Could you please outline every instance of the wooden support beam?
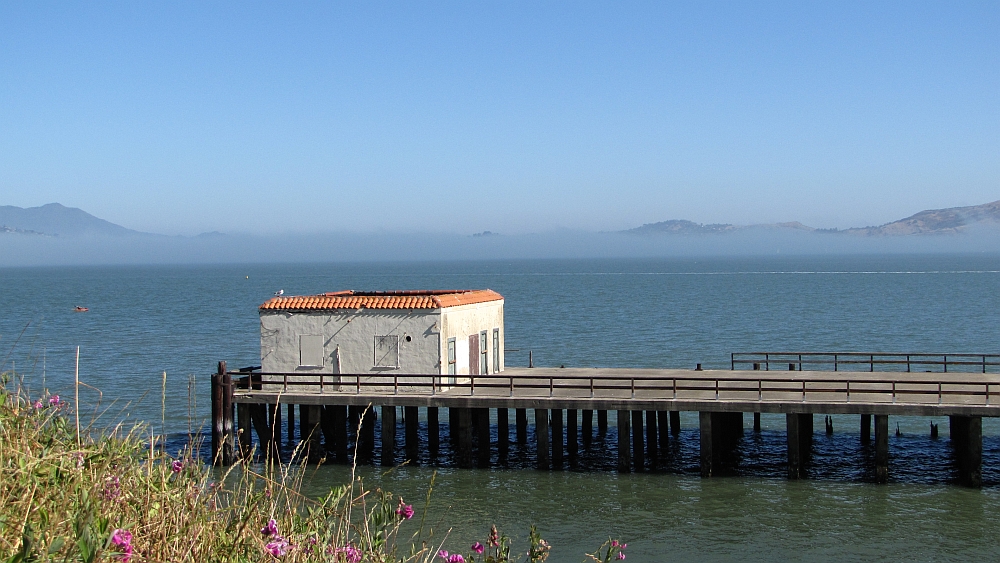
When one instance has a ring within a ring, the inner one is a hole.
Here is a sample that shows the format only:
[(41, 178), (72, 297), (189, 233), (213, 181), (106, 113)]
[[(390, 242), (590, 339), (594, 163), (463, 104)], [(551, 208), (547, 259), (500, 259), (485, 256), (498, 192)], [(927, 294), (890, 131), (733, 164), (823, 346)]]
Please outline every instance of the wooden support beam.
[(359, 438), (359, 455), (362, 459), (362, 463), (373, 463), (375, 458), (375, 429), (377, 416), (374, 406), (370, 406), (363, 410), (361, 425), (361, 435)]
[[(212, 464), (218, 466), (222, 465), (223, 416), (223, 398), (222, 373), (216, 373), (211, 375), (211, 415), (212, 423), (211, 446), (211, 454)], [(225, 363), (219, 362), (220, 370)]]
[(789, 479), (798, 479), (804, 476), (804, 463), (802, 454), (801, 421), (801, 416), (797, 413), (788, 413), (786, 415), (787, 465), (787, 475)]
[(472, 461), (472, 423), (471, 419), (472, 413), (471, 409), (465, 408), (449, 408), (449, 417), (453, 422), (456, 433), (456, 447), (457, 463), (460, 468), (471, 468), (473, 464)]
[(566, 414), (566, 438), (567, 452), (570, 460), (573, 461), (577, 458), (579, 441), (578, 416), (578, 411), (575, 409), (567, 409)]
[(700, 470), (702, 477), (711, 477), (715, 470), (716, 455), (714, 449), (717, 444), (715, 424), (716, 421), (711, 412), (699, 412), (700, 452)]
[(252, 427), (250, 419), (250, 405), (242, 403), (237, 405), (237, 413), (239, 450), (240, 460), (249, 460), (251, 455), (252, 447)]
[(516, 440), (519, 445), (525, 445), (527, 442), (527, 410), (519, 407), (515, 412)]
[(220, 369), (223, 373), (222, 377), (223, 395), (223, 423), (222, 446), (222, 461), (223, 465), (228, 466), (233, 464), (235, 460), (234, 449), (234, 444), (235, 434), (233, 394), (234, 388), (231, 376), (226, 369), (226, 365), (224, 361), (220, 364)]
[(877, 483), (886, 483), (888, 479), (889, 449), (888, 442), (888, 415), (874, 415), (875, 423), (875, 478)]
[[(630, 435), (630, 418), (629, 411), (619, 410), (617, 414), (618, 459), (618, 471), (622, 473), (631, 471), (631, 459), (629, 439)], [(600, 413), (604, 412), (606, 417), (606, 411), (598, 411), (600, 420)]]
[(670, 411), (670, 430), (672, 435), (677, 436), (679, 435), (681, 430), (680, 413), (679, 411)]
[(498, 463), (505, 463), (508, 455), (510, 435), (509, 434), (509, 421), (507, 408), (497, 408), (497, 439)]
[(560, 409), (554, 409), (550, 411), (552, 462), (553, 468), (561, 468), (563, 463), (564, 446), (563, 427), (563, 411)]
[[(307, 440), (306, 452), (306, 456), (309, 463), (319, 463), (325, 456), (325, 450), (322, 444), (323, 435), (322, 424), (322, 407), (318, 405), (311, 405), (304, 408), (300, 408), (300, 417), (305, 429), (305, 440)], [(275, 409), (275, 417), (280, 411), (280, 407)], [(280, 429), (275, 433), (280, 436)]]
[(457, 407), (448, 407), (449, 441), (453, 450), (457, 447), (459, 430), (458, 428), (458, 424), (460, 417)]
[(593, 436), (593, 415), (594, 411), (591, 409), (584, 409), (582, 412), (582, 431), (581, 429), (583, 445), (585, 449), (589, 448), (592, 442)]
[(381, 406), (382, 419), (381, 430), (382, 437), (381, 450), (381, 465), (390, 467), (396, 465), (394, 460), (396, 441), (396, 406)]
[(753, 433), (761, 433), (762, 429), (761, 428), (761, 412), (753, 412)]
[(419, 411), (418, 407), (412, 406), (404, 407), (405, 445), (405, 450), (407, 459), (410, 465), (419, 465), (419, 451), (420, 447), (419, 440)]
[(608, 414), (607, 410), (597, 410), (597, 423), (598, 435), (602, 437), (607, 434), (608, 426)]
[(668, 450), (669, 440), (669, 411), (660, 411), (657, 413), (658, 439), (659, 452), (662, 458), (666, 459)]
[[(318, 406), (320, 417), (320, 423), (323, 439), (323, 449), (326, 456), (331, 456), (335, 454), (337, 438), (335, 428), (332, 405)], [(290, 427), (294, 427), (292, 420), (294, 415), (289, 414), (289, 423)], [(290, 408), (289, 413), (295, 412)], [(293, 434), (290, 429), (289, 434)]]
[(865, 444), (870, 443), (871, 437), (872, 415), (868, 414), (862, 414), (860, 417), (860, 438), (862, 443)]
[(632, 453), (634, 469), (638, 472), (645, 470), (644, 452), (643, 419), (643, 411), (631, 411), (632, 423)]
[(335, 458), (338, 463), (346, 464), (349, 460), (348, 428), (347, 426), (348, 422), (347, 407), (344, 405), (333, 405), (326, 407), (332, 410), (333, 416), (333, 429), (335, 449)]
[(295, 444), (295, 409), (296, 405), (292, 404), (287, 404), (287, 442), (289, 446), (294, 448)]
[(982, 487), (982, 418), (975, 416), (949, 416), (949, 423), (952, 449), (954, 453), (959, 483), (969, 487)]
[(439, 411), (439, 407), (427, 407), (428, 445), (429, 454), (432, 460), (438, 456), (440, 444)]
[(534, 409), (535, 421), (536, 447), (536, 456), (538, 469), (545, 470), (550, 468), (548, 410), (546, 409)]
[(658, 456), (657, 439), (657, 415), (656, 411), (646, 411), (646, 443), (647, 457), (649, 461), (650, 470), (656, 466)]
[(477, 422), (476, 428), (477, 438), (477, 463), (480, 468), (488, 468), (490, 464), (491, 452), (490, 425), (489, 408), (476, 408), (474, 418)]

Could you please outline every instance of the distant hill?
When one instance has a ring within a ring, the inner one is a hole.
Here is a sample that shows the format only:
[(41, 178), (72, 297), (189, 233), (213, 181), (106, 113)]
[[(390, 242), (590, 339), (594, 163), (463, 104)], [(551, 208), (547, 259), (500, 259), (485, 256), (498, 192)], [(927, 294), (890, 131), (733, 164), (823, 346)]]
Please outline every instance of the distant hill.
[(990, 203), (974, 206), (922, 211), (909, 217), (879, 226), (844, 229), (816, 229), (797, 222), (740, 226), (729, 224), (701, 224), (685, 220), (671, 220), (647, 224), (621, 232), (626, 234), (645, 235), (672, 234), (691, 235), (719, 234), (754, 229), (794, 230), (821, 233), (840, 233), (865, 236), (892, 236), (915, 235), (952, 234), (963, 232), (975, 225), (990, 226), (996, 228), (1000, 227), (1000, 200)]
[(129, 229), (91, 215), (80, 209), (67, 207), (57, 203), (51, 203), (39, 207), (23, 208), (12, 206), (0, 206), (0, 233), (39, 234), (64, 237), (87, 235), (111, 236), (116, 237), (125, 236), (146, 235), (148, 234)]

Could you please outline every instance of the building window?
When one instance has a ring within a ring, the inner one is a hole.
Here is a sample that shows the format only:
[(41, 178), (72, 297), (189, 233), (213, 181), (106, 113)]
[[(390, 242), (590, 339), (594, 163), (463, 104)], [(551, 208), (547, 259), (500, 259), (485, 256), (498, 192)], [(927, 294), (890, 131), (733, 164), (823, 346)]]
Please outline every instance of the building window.
[(485, 375), (489, 373), (488, 354), (487, 350), (489, 345), (488, 340), (488, 334), (485, 330), (480, 332), (479, 338), (481, 374)]
[(493, 328), (493, 373), (498, 373), (501, 371), (500, 366), (500, 332), (499, 328)]
[(456, 366), (456, 338), (451, 338), (447, 340), (447, 375), (456, 375), (457, 371)]
[(399, 368), (399, 344), (397, 335), (388, 335), (384, 336), (375, 336), (374, 341), (374, 366), (377, 368)]
[(299, 350), (299, 367), (321, 367), (324, 365), (323, 344), (323, 337), (320, 335), (300, 335)]

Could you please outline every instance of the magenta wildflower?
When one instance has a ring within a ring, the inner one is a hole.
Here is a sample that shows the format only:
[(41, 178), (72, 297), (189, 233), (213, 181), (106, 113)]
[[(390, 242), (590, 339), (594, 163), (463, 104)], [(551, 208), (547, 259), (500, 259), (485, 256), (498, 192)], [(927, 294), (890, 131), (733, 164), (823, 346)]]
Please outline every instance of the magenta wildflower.
[(278, 536), (278, 531), (276, 522), (273, 518), (268, 521), (267, 525), (260, 530), (261, 534), (265, 536)]
[(360, 549), (351, 544), (349, 544), (336, 550), (336, 554), (343, 554), (343, 561), (346, 563), (359, 563), (361, 560), (363, 555)]
[(48, 400), (48, 404), (51, 406), (58, 406), (62, 403), (61, 402), (59, 395), (52, 395)]
[(619, 544), (618, 540), (612, 540), (611, 542), (611, 546), (614, 547), (618, 547), (619, 545)]
[(478, 554), (482, 554), (483, 553), (485, 548), (484, 547), (481, 543), (477, 541), (471, 547), (471, 548), (474, 552)]
[(619, 552), (617, 555), (616, 559), (620, 560), (624, 560), (626, 557), (625, 553), (623, 552)]
[(438, 556), (447, 561), (449, 557), (449, 552), (446, 550), (441, 550), (438, 552)]
[(111, 544), (121, 552), (118, 556), (123, 563), (128, 563), (132, 557), (133, 548), (131, 545), (132, 535), (129, 531), (122, 529), (117, 529), (113, 531), (111, 538)]
[(105, 479), (104, 487), (102, 491), (101, 495), (104, 500), (111, 501), (117, 500), (121, 495), (121, 487), (119, 477), (112, 475), (107, 475)]
[(272, 540), (265, 545), (265, 549), (274, 557), (280, 557), (285, 555), (290, 545), (285, 539), (279, 536), (275, 535)]
[(42, 409), (43, 407), (42, 401), (38, 400), (34, 403), (33, 408), (36, 409)]
[(447, 559), (448, 563), (465, 563), (465, 561), (464, 557), (460, 554), (453, 554)]
[(171, 469), (172, 473), (177, 474), (181, 472), (183, 468), (183, 462), (180, 460), (174, 460), (171, 465)]
[(402, 498), (400, 498), (399, 506), (396, 511), (397, 515), (405, 519), (409, 519), (413, 517), (414, 511), (412, 505), (408, 505), (404, 504)]

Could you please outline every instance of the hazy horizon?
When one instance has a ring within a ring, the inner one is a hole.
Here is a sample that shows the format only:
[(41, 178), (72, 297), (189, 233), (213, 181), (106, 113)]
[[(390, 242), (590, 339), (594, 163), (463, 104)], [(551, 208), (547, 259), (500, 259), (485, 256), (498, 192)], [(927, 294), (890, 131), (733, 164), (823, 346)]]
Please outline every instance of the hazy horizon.
[(614, 231), (672, 219), (740, 225), (797, 221), (820, 229), (882, 225), (925, 209), (973, 205), (1000, 199), (1000, 23), (1000, 4), (844, 3), (817, 5), (792, 2), (678, 5), (394, 4), (348, 6), (308, 3), (292, 6), (180, 3), (165, 5), (63, 5), (39, 2), (0, 6), (1, 61), (7, 78), (0, 87), (0, 203), (29, 207), (56, 201), (137, 231), (189, 236), (204, 232), (497, 232), (510, 235), (570, 231)]

